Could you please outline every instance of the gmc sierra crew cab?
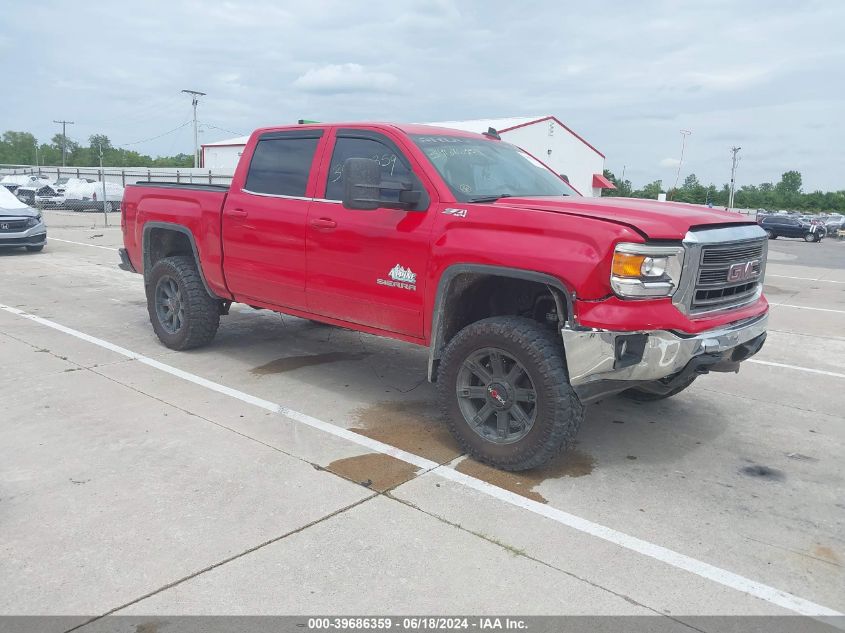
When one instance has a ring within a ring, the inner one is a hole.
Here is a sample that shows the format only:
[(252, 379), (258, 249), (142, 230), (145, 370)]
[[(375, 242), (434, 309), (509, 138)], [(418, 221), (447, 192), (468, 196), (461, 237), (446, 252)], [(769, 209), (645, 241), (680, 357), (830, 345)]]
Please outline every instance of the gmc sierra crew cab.
[(480, 135), (420, 125), (357, 123), (300, 125), (258, 129), (251, 135), (230, 186), (142, 182), (126, 188), (122, 212), (121, 268), (143, 273), (150, 321), (157, 336), (166, 347), (183, 350), (209, 344), (233, 301), (429, 347), (428, 378), (436, 383), (445, 420), (464, 450), (474, 458), (503, 469), (518, 470), (540, 467), (574, 439), (588, 403), (618, 393), (639, 400), (656, 400), (677, 394), (709, 371), (732, 372), (761, 348), (766, 336), (768, 305), (762, 293), (768, 236), (752, 219), (699, 206), (644, 200), (583, 197), (535, 157), (499, 139), (494, 129)]

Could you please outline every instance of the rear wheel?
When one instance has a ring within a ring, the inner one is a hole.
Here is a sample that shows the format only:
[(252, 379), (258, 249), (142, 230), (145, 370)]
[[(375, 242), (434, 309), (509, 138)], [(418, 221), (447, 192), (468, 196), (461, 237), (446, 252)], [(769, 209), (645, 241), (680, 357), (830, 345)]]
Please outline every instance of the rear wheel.
[(153, 266), (146, 289), (149, 316), (154, 330), (161, 341), (170, 349), (183, 350), (199, 347), (208, 344), (214, 337), (219, 326), (220, 301), (209, 295), (205, 288), (193, 258), (189, 256), (174, 256), (162, 259)]
[(465, 451), (477, 460), (505, 470), (524, 470), (542, 466), (572, 442), (583, 420), (584, 409), (568, 381), (562, 344), (552, 330), (532, 320), (518, 317), (495, 317), (479, 321), (464, 328), (450, 341), (441, 360), (437, 383), (443, 412), (451, 431)]
[(633, 388), (623, 391), (620, 395), (629, 399), (642, 402), (649, 402), (662, 400), (673, 396), (688, 388), (695, 380), (697, 376), (693, 376), (689, 380), (668, 392), (664, 393), (658, 393), (650, 390), (646, 387), (639, 387)]
[(768, 239), (773, 240), (777, 238), (777, 236), (774, 232), (769, 229), (766, 229), (765, 232), (768, 238)]

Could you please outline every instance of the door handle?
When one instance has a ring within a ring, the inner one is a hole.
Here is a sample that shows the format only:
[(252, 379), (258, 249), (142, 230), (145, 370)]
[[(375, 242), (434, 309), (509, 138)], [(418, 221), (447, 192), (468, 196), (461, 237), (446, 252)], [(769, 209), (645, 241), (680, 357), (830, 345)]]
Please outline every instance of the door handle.
[(245, 218), (248, 216), (248, 212), (239, 208), (227, 210), (226, 215), (233, 218)]
[(333, 220), (329, 218), (316, 218), (310, 221), (310, 225), (314, 228), (320, 230), (329, 230), (333, 229), (337, 227), (337, 223)]

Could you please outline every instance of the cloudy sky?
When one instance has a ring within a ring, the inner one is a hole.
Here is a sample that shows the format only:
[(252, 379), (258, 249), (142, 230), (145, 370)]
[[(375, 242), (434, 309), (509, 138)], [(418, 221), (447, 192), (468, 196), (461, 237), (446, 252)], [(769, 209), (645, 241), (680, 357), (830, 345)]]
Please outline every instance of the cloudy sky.
[(731, 145), (741, 145), (738, 184), (776, 181), (788, 168), (802, 171), (805, 190), (845, 189), (845, 0), (786, 0), (547, 2), (421, 0), (269, 1), (67, 2), (6, 0), (0, 19), (0, 58), (5, 72), (0, 111), (0, 129), (31, 131), (45, 141), (58, 131), (53, 119), (75, 120), (67, 135), (78, 141), (103, 132), (116, 144), (154, 155), (193, 151), (190, 124), (165, 135), (190, 119), (190, 100), (179, 92), (185, 87), (209, 93), (200, 103), (201, 143), (247, 133), (257, 126), (290, 122), (298, 119), (424, 121), (554, 114), (607, 155), (607, 167), (641, 185), (654, 179), (674, 182), (682, 129), (691, 130), (681, 177), (694, 171), (703, 182), (720, 185), (729, 179)]

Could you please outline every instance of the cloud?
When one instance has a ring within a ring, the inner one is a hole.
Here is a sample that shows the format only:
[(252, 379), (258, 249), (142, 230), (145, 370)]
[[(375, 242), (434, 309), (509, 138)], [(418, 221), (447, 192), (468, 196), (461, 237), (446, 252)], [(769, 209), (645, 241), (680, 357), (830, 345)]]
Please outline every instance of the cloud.
[(675, 168), (679, 166), (680, 160), (676, 158), (664, 158), (659, 163), (661, 167), (667, 167)]
[(363, 92), (389, 93), (397, 91), (398, 86), (398, 78), (390, 73), (366, 70), (361, 64), (351, 63), (344, 64), (332, 64), (310, 69), (300, 76), (293, 82), (293, 86), (305, 92), (324, 94), (354, 93)]
[[(694, 172), (702, 182), (720, 185), (730, 179), (730, 146), (743, 146), (740, 184), (776, 181), (787, 169), (801, 170), (806, 189), (845, 189), (841, 152), (845, 139), (845, 83), (831, 80), (830, 69), (845, 66), (845, 2), (816, 1), (810, 5), (767, 0), (687, 2), (607, 0), (602, 10), (613, 19), (598, 20), (590, 3), (568, 4), (564, 16), (557, 1), (543, 0), (526, 7), (506, 0), (368, 0), (365, 7), (347, 0), (319, 0), (303, 3), (273, 0), (148, 0), (145, 12), (126, 12), (118, 3), (90, 0), (66, 12), (60, 0), (5, 3), (0, 46), (7, 67), (26, 69), (26, 78), (0, 98), (0, 130), (27, 130), (46, 140), (56, 133), (55, 118), (77, 121), (68, 134), (81, 142), (93, 133), (106, 133), (115, 142), (154, 138), (136, 148), (152, 155), (192, 151), (191, 126), (158, 138), (192, 117), (190, 100), (179, 91), (187, 87), (209, 93), (200, 103), (198, 116), (204, 123), (237, 132), (309, 118), (323, 121), (352, 120), (424, 121), (554, 114), (607, 156), (606, 167), (641, 186), (660, 177), (673, 179), (680, 154), (679, 129), (693, 130), (686, 146), (682, 175)], [(73, 59), (98, 59), (98, 64), (69, 64), (67, 33), (85, 33), (102, 21), (110, 26), (95, 37), (73, 38)], [(224, 139), (228, 133), (209, 127), (201, 141)]]

